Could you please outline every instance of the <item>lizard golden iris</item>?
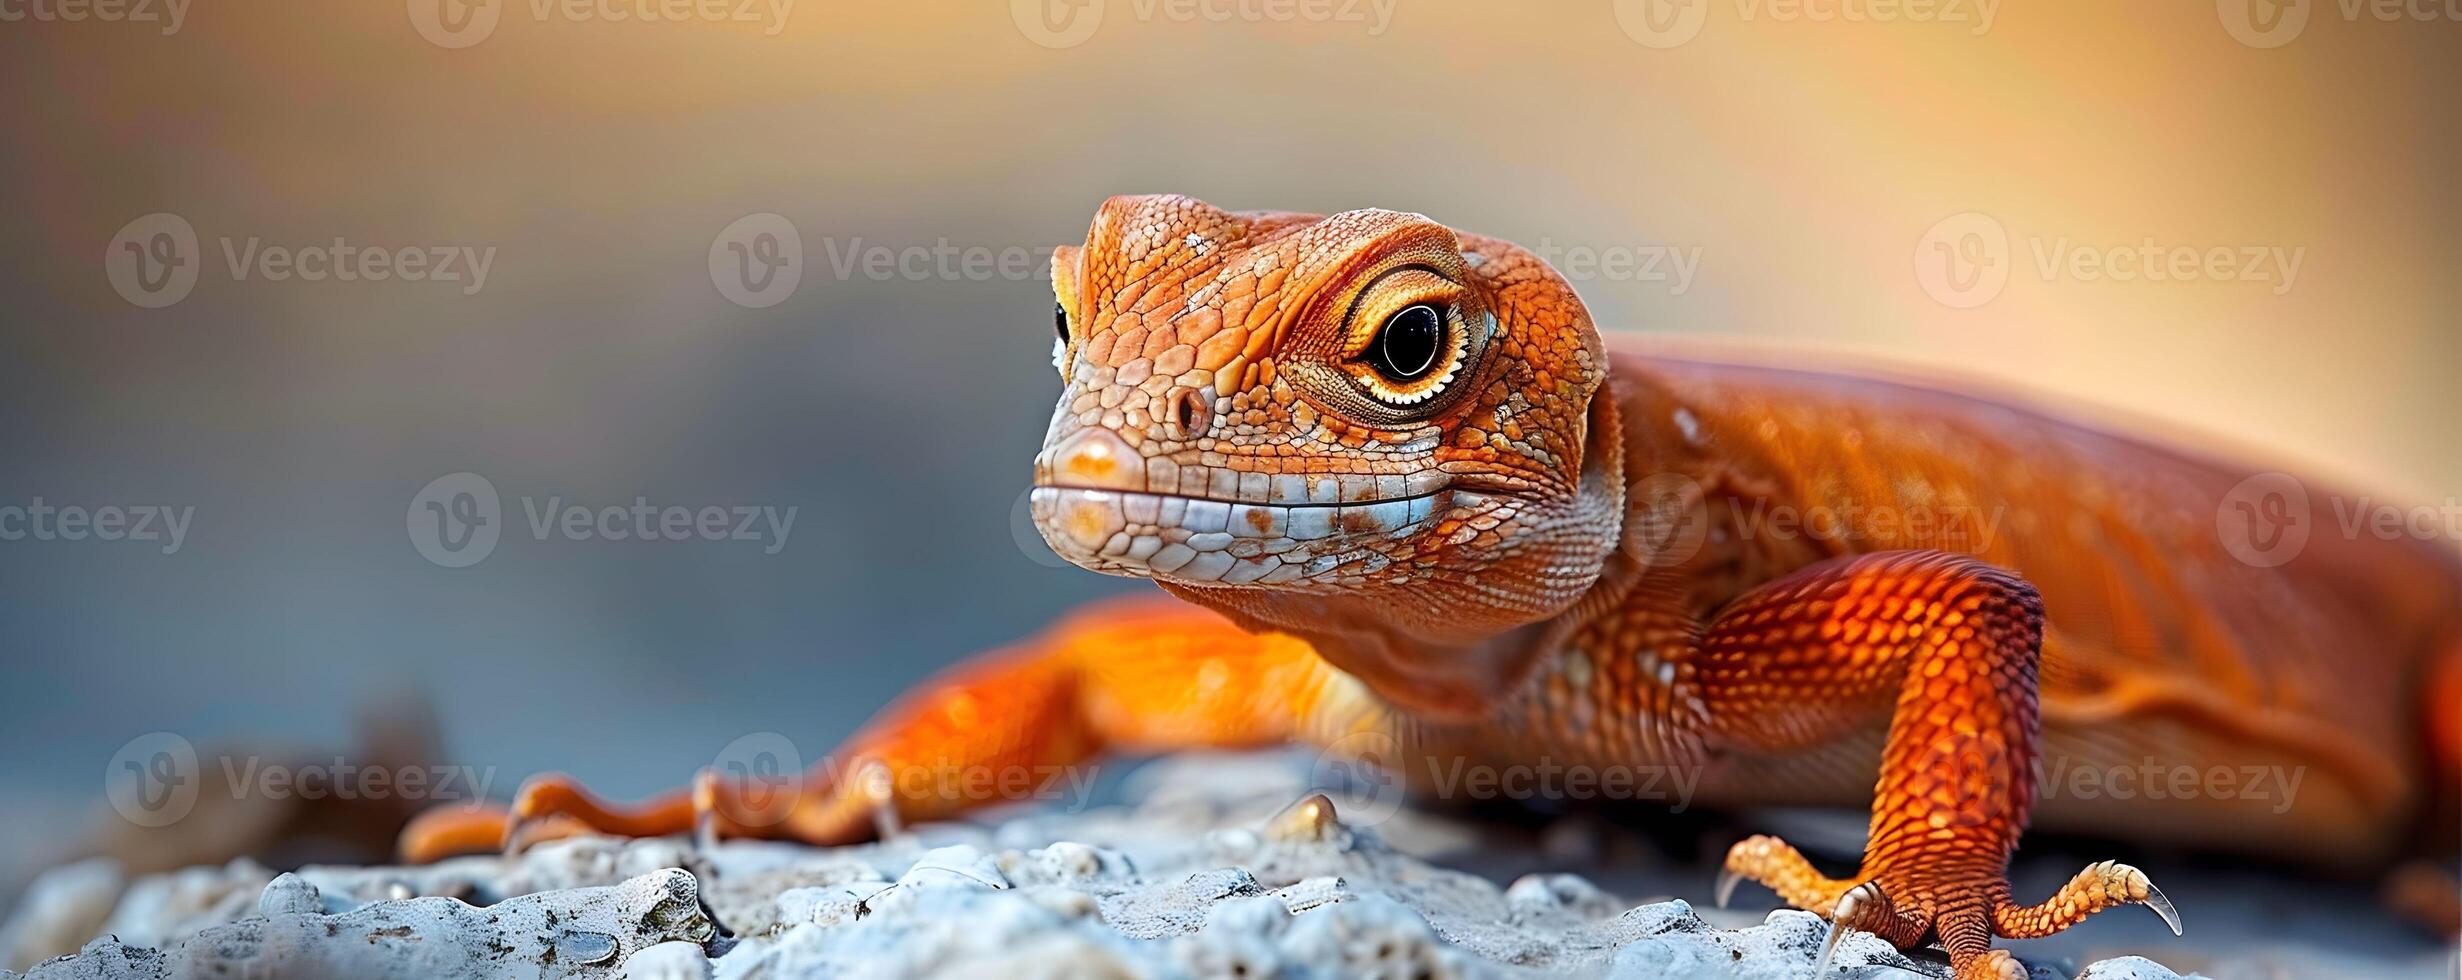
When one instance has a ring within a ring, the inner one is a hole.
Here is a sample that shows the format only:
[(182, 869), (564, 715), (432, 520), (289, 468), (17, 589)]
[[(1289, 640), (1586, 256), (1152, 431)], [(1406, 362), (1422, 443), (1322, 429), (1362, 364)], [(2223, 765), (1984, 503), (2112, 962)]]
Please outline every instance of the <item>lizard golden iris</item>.
[[(437, 810), (406, 832), (405, 853), (418, 859), (548, 832), (718, 833), (841, 843), (869, 836), (881, 815), (928, 820), (988, 801), (944, 774), (1074, 764), (1105, 752), (1385, 738), (1409, 759), (1685, 767), (1705, 804), (1871, 804), (1867, 854), (1854, 875), (1833, 879), (1775, 837), (1749, 837), (1727, 855), (1729, 876), (1769, 884), (1785, 901), (1905, 946), (1938, 942), (1961, 979), (2025, 975), (1992, 938), (2042, 937), (2130, 901), (2177, 916), (2139, 870), (2103, 861), (2037, 905), (2015, 900), (2004, 872), (2028, 825), (2356, 862), (2384, 859), (2424, 825), (2462, 744), (2462, 570), (2445, 547), (2319, 533), (2287, 563), (2238, 561), (2217, 532), (2217, 510), (2252, 471), (2016, 406), (1882, 378), (1681, 355), (1605, 342), (1570, 285), (1529, 251), (1402, 212), (1231, 213), (1185, 197), (1144, 195), (1105, 202), (1084, 243), (1053, 254), (1062, 395), (1034, 470), (1033, 518), (1058, 555), (1101, 573), (1150, 577), (1183, 603), (1107, 602), (1040, 637), (949, 671), (873, 720), (796, 798), (762, 809), (717, 776), (640, 807), (610, 807), (560, 775), (532, 779), (507, 813)], [(2041, 792), (2045, 759), (2086, 766), (2299, 767), (2306, 777), (2288, 798), (2198, 794), (2116, 799)], [(1766, 523), (1771, 508), (1830, 517), (1820, 534)]]

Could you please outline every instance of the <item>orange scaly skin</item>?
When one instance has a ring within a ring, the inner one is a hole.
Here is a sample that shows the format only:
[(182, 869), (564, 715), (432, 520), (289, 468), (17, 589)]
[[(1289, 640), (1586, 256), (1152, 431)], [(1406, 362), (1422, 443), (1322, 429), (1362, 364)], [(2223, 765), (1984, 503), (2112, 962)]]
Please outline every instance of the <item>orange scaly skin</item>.
[[(881, 715), (791, 800), (756, 807), (751, 789), (704, 777), (691, 792), (627, 810), (601, 805), (558, 776), (532, 781), (512, 812), (439, 811), (405, 835), (411, 857), (585, 827), (628, 833), (714, 832), (844, 843), (870, 834), (879, 815), (930, 819), (990, 800), (951, 774), (1073, 764), (1103, 752), (1388, 736), (1410, 778), (1455, 763), (1674, 767), (1698, 776), (1698, 802), (1871, 805), (1870, 844), (1855, 876), (1831, 879), (1774, 837), (1738, 843), (1726, 866), (1800, 906), (1905, 945), (1941, 943), (1961, 978), (2023, 976), (1991, 938), (2047, 936), (2117, 903), (2168, 905), (2135, 868), (2101, 862), (2038, 906), (2015, 901), (2003, 874), (2027, 823), (2346, 861), (2382, 859), (2428, 808), (2427, 720), (2412, 690), (2457, 687), (2462, 583), (2452, 556), (2421, 545), (2317, 533), (2295, 561), (2263, 568), (2230, 557), (2215, 516), (2247, 471), (2011, 406), (1882, 379), (1607, 348), (1570, 286), (1527, 251), (1404, 213), (1227, 213), (1183, 197), (1109, 200), (1080, 247), (1055, 252), (1065, 388), (1035, 470), (1034, 516), (1057, 553), (1095, 571), (1149, 577), (1196, 607), (1102, 606), (1022, 647), (960, 667)], [(2063, 774), (2133, 770), (2141, 765), (2303, 773), (2290, 793), (2064, 793)], [(1428, 366), (1389, 338), (1419, 305), (1442, 323)]]

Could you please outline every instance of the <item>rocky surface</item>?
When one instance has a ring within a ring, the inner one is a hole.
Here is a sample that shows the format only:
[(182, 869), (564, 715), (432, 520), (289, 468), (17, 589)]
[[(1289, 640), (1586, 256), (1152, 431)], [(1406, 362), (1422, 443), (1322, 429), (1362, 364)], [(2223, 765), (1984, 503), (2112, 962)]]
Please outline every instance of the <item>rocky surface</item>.
[[(1180, 766), (1131, 793), (1141, 804), (1074, 813), (1022, 809), (987, 822), (927, 826), (878, 845), (830, 849), (745, 841), (700, 851), (678, 840), (573, 839), (541, 845), (516, 858), (472, 857), (421, 867), (310, 867), (280, 875), (249, 861), (126, 880), (107, 864), (72, 865), (44, 876), (0, 934), (0, 950), (80, 950), (31, 966), (29, 980), (141, 977), (608, 977), (757, 980), (805, 977), (1456, 977), (1804, 978), (1826, 930), (1809, 914), (1779, 910), (1762, 920), (1701, 912), (1685, 902), (1621, 899), (1575, 874), (1530, 874), (1504, 887), (1409, 855), (1431, 832), (1369, 804), (1312, 798), (1297, 777), (1267, 794), (1248, 770)], [(1856, 934), (1840, 944), (1832, 977), (1943, 977), (1941, 961)], [(2168, 980), (2182, 975), (2139, 957), (2087, 964), (2090, 980)], [(2037, 979), (2081, 976), (2065, 963), (2036, 964)]]

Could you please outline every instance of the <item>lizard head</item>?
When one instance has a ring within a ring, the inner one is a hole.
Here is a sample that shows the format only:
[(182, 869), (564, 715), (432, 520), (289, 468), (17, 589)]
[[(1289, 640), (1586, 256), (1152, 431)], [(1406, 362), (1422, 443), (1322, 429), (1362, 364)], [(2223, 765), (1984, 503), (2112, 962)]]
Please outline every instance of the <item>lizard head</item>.
[(1592, 411), (1606, 368), (1601, 340), (1572, 288), (1535, 256), (1508, 243), (1457, 232), (1420, 215), (1374, 209), (1330, 215), (1226, 212), (1183, 196), (1111, 198), (1096, 214), (1083, 245), (1054, 251), (1056, 363), (1065, 385), (1036, 465), (1032, 511), (1043, 537), (1065, 559), (1097, 572), (1145, 577), (1250, 626), (1321, 635), (1330, 629), (1382, 636), (1387, 646), (1429, 643), (1457, 647), (1556, 616), (1594, 582), (1617, 534), (1623, 492), (1613, 411)]

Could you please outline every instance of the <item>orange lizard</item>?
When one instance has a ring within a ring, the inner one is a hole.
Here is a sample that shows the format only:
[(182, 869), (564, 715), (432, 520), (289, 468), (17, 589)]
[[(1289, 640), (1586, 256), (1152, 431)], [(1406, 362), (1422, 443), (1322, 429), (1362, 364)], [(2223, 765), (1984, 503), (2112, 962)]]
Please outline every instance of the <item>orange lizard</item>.
[[(413, 860), (579, 828), (643, 836), (688, 830), (842, 843), (871, 835), (876, 819), (945, 817), (1004, 792), (960, 787), (955, 774), (1074, 764), (1104, 752), (1389, 738), (1405, 771), (1418, 760), (1684, 767), (1707, 804), (1871, 804), (1870, 840), (1860, 869), (1832, 878), (1775, 837), (1747, 838), (1726, 857), (1729, 876), (1768, 884), (1790, 903), (1903, 946), (1937, 942), (1965, 980), (2025, 975), (1992, 938), (2044, 937), (2116, 904), (2146, 903), (2179, 928), (2168, 902), (2137, 868), (2100, 862), (2037, 905), (2012, 897), (2005, 866), (2027, 824), (2351, 861), (2379, 861), (2422, 832), (2462, 748), (2462, 573), (2448, 547), (2318, 530), (2289, 562), (2235, 560), (2217, 518), (2250, 470), (2012, 406), (1891, 380), (1609, 348), (1567, 282), (1528, 251), (1401, 212), (1229, 213), (1181, 196), (1106, 201), (1080, 247), (1053, 255), (1062, 395), (1035, 467), (1034, 520), (1059, 555), (1101, 573), (1149, 577), (1187, 604), (1106, 603), (1021, 646), (953, 669), (872, 721), (798, 797), (769, 804), (706, 772), (691, 789), (632, 808), (603, 804), (560, 775), (532, 779), (507, 812), (434, 810), (405, 833)], [(2300, 771), (2296, 792), (2072, 793), (2042, 775), (2159, 766), (2193, 772)]]

